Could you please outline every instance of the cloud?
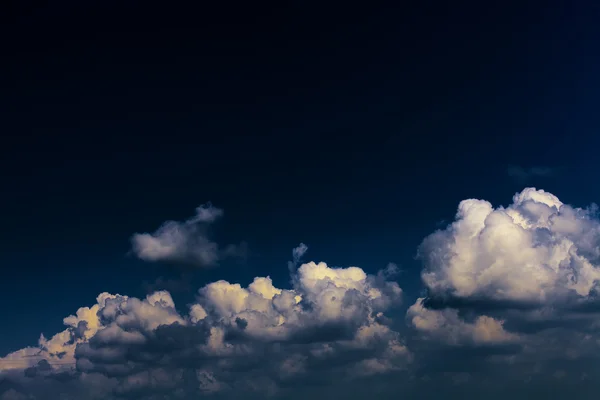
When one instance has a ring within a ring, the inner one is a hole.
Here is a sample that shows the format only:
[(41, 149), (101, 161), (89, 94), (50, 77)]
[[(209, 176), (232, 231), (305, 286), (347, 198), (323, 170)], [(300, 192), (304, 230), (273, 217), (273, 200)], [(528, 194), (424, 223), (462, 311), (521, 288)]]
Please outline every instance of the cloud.
[(229, 245), (221, 249), (218, 244), (210, 239), (208, 227), (223, 215), (223, 210), (215, 207), (209, 203), (196, 208), (196, 214), (185, 222), (169, 221), (165, 222), (153, 233), (135, 233), (131, 239), (133, 253), (142, 260), (151, 262), (164, 261), (191, 264), (203, 267), (216, 266), (221, 259), (234, 256), (243, 256), (246, 250), (244, 245)]
[[(220, 280), (200, 288), (195, 302), (189, 305), (186, 312), (180, 312), (168, 291), (155, 292), (142, 299), (117, 294), (101, 293), (92, 307), (81, 307), (76, 314), (63, 319), (67, 329), (47, 339), (43, 335), (37, 345), (14, 352), (0, 359), (0, 377), (20, 385), (17, 394), (42, 399), (55, 398), (57, 391), (64, 393), (65, 398), (78, 398), (85, 392), (89, 398), (117, 398), (176, 399), (202, 395), (231, 396), (255, 393), (259, 396), (284, 394), (301, 387), (324, 384), (332, 378), (349, 382), (353, 379), (367, 378), (405, 370), (413, 357), (398, 333), (390, 327), (384, 313), (400, 304), (402, 292), (397, 283), (389, 280), (386, 273), (369, 275), (357, 267), (333, 268), (323, 263), (308, 262), (300, 266), (292, 278), (293, 286), (287, 289), (275, 287), (270, 277), (257, 277), (247, 286)], [(0, 395), (16, 397), (10, 388)]]
[[(453, 368), (446, 361), (445, 368), (467, 369), (472, 374), (495, 376), (498, 365), (510, 365), (511, 372), (502, 373), (504, 377), (515, 384), (527, 376), (540, 384), (566, 375), (549, 370), (556, 362), (570, 363), (573, 371), (590, 369), (590, 363), (598, 363), (600, 337), (598, 283), (600, 276), (600, 221), (597, 217), (597, 207), (577, 208), (564, 204), (553, 194), (533, 188), (527, 188), (513, 196), (512, 203), (506, 207), (495, 207), (486, 200), (468, 199), (460, 202), (454, 222), (427, 237), (420, 246), (418, 256), (423, 263), (422, 279), (427, 294), (415, 302), (407, 311), (407, 321), (431, 348), (418, 354), (425, 344), (412, 346), (421, 361), (426, 360), (430, 369), (444, 352), (441, 346), (460, 347), (462, 356)], [(467, 348), (481, 349), (471, 357)]]
[(551, 177), (555, 175), (558, 171), (556, 168), (537, 166), (527, 168), (514, 165), (510, 165), (506, 171), (509, 177), (510, 177), (521, 183), (526, 182), (532, 179), (542, 177)]
[(308, 246), (303, 243), (300, 243), (299, 245), (292, 250), (292, 260), (288, 262), (288, 268), (290, 271), (290, 273), (294, 273), (295, 269), (296, 269), (305, 253), (308, 251)]
[[(394, 263), (371, 275), (359, 267), (336, 268), (324, 263), (300, 263), (308, 248), (302, 243), (292, 251), (289, 286), (279, 288), (269, 276), (257, 277), (246, 283), (218, 280), (198, 289), (192, 303), (176, 305), (169, 290), (154, 291), (142, 298), (102, 292), (93, 304), (64, 319), (65, 329), (52, 337), (41, 336), (36, 346), (17, 350), (0, 359), (0, 400), (19, 399), (124, 399), (169, 400), (207, 397), (216, 399), (269, 398), (301, 399), (312, 396), (353, 399), (439, 398), (441, 392), (448, 398), (526, 399), (539, 397), (591, 399), (600, 387), (600, 301), (597, 288), (600, 277), (600, 222), (596, 206), (577, 208), (563, 203), (556, 195), (528, 187), (515, 195), (508, 206), (495, 206), (486, 200), (468, 199), (460, 202), (454, 221), (424, 239), (418, 249), (423, 292), (405, 311), (401, 309), (403, 292), (396, 281), (399, 270)], [(207, 208), (179, 226), (205, 227), (222, 215)]]
[(411, 324), (419, 331), (434, 340), (453, 345), (463, 344), (474, 345), (482, 345), (510, 343), (519, 341), (519, 336), (508, 332), (503, 327), (504, 321), (498, 320), (485, 315), (477, 316), (475, 320), (470, 322), (464, 321), (459, 315), (457, 310), (453, 309), (433, 310), (425, 307), (423, 298), (419, 298), (416, 303), (411, 306), (407, 312), (407, 316)]
[(513, 203), (507, 208), (500, 207), (495, 210), (488, 201), (471, 199), (462, 201), (459, 206), (456, 221), (443, 231), (439, 231), (428, 237), (421, 246), (420, 253), (426, 264), (422, 277), (427, 288), (433, 295), (459, 298), (509, 302), (536, 305), (564, 302), (570, 299), (583, 301), (594, 298), (596, 282), (600, 277), (600, 270), (595, 265), (600, 256), (600, 222), (595, 218), (594, 209), (577, 209), (564, 204), (555, 196), (542, 190), (527, 188), (513, 197)]

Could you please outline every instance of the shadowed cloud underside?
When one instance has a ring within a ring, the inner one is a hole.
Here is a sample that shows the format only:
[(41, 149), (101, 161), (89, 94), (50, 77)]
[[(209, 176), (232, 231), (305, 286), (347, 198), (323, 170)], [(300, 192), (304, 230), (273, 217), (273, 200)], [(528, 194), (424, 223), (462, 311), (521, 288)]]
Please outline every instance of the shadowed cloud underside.
[[(382, 397), (404, 392), (426, 396), (432, 382), (458, 395), (467, 383), (471, 393), (488, 390), (499, 383), (504, 387), (527, 388), (531, 394), (560, 382), (564, 386), (589, 384), (600, 372), (595, 365), (600, 361), (597, 287), (600, 276), (600, 223), (595, 205), (581, 209), (564, 204), (553, 194), (530, 187), (514, 195), (511, 205), (499, 208), (484, 200), (468, 199), (460, 202), (454, 222), (426, 237), (418, 249), (425, 295), (410, 305), (404, 316), (401, 311), (403, 293), (394, 263), (372, 276), (359, 267), (334, 268), (322, 262), (300, 263), (308, 248), (303, 243), (292, 251), (290, 288), (275, 287), (270, 277), (257, 277), (247, 285), (219, 280), (199, 288), (194, 303), (176, 306), (168, 291), (157, 291), (142, 299), (103, 292), (94, 303), (63, 319), (66, 329), (50, 337), (41, 336), (37, 345), (15, 351), (0, 359), (0, 399), (50, 399), (60, 392), (64, 398), (125, 399), (186, 399), (201, 395), (218, 398), (299, 396), (311, 387), (336, 388), (343, 393), (360, 392), (354, 385), (377, 384)], [(180, 253), (204, 264), (206, 259), (196, 255), (207, 250), (200, 240), (195, 225), (212, 223), (224, 212), (210, 205), (198, 207), (196, 216), (182, 223), (168, 222), (154, 234), (135, 234), (132, 251), (147, 261), (167, 260)]]

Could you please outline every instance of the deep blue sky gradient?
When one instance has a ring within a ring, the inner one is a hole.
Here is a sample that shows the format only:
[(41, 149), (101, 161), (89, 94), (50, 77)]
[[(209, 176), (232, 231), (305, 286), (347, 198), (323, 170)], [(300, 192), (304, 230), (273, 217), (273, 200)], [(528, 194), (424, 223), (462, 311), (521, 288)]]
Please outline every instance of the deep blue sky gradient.
[[(167, 219), (182, 220), (192, 215), (196, 206), (209, 200), (225, 210), (225, 217), (215, 228), (219, 243), (246, 241), (250, 247), (247, 261), (191, 273), (192, 288), (219, 278), (246, 283), (256, 275), (270, 275), (278, 285), (286, 285), (291, 249), (302, 241), (310, 246), (306, 258), (339, 266), (358, 265), (371, 273), (393, 261), (405, 270), (399, 279), (410, 305), (419, 290), (419, 263), (413, 259), (419, 242), (443, 222), (452, 220), (458, 201), (472, 196), (505, 205), (524, 185), (541, 187), (580, 207), (600, 199), (600, 188), (596, 184), (600, 94), (597, 10), (590, 2), (503, 3), (496, 6), (475, 2), (447, 5), (421, 1), (419, 6), (316, 7), (308, 3), (215, 6), (163, 5), (151, 2), (68, 2), (61, 6), (41, 5), (33, 11), (18, 3), (2, 17), (3, 48), (0, 65), (0, 146), (2, 227), (0, 239), (0, 321), (12, 321), (10, 331), (0, 327), (0, 354), (35, 343), (40, 332), (50, 335), (62, 329), (62, 318), (91, 303), (101, 291), (143, 296), (145, 282), (153, 282), (160, 276), (177, 278), (180, 272), (167, 265), (143, 263), (127, 255), (131, 233), (152, 231)], [(507, 176), (507, 166), (556, 168), (554, 175), (521, 182)], [(193, 293), (175, 293), (185, 305)]]

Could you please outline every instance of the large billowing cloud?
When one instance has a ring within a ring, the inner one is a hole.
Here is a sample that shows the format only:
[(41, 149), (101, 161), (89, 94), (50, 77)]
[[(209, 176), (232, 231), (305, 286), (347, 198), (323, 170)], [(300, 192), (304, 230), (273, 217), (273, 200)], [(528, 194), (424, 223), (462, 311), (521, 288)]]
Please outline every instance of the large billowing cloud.
[(37, 399), (55, 399), (59, 392), (66, 398), (106, 398), (179, 399), (201, 395), (230, 396), (255, 393), (259, 397), (284, 393), (295, 388), (321, 384), (338, 379), (349, 381), (404, 370), (412, 356), (397, 333), (389, 325), (384, 312), (399, 304), (402, 292), (397, 283), (389, 280), (391, 268), (374, 275), (367, 275), (360, 267), (332, 268), (323, 263), (310, 262), (300, 266), (292, 277), (293, 286), (287, 289), (276, 288), (269, 277), (257, 277), (247, 287), (225, 281), (213, 282), (200, 289), (196, 301), (188, 306), (186, 313), (177, 309), (170, 294), (165, 291), (155, 292), (144, 299), (101, 293), (93, 306), (80, 308), (77, 313), (64, 319), (67, 329), (48, 339), (41, 337), (38, 346), (22, 349), (0, 359), (0, 377), (17, 385), (4, 391), (3, 400), (16, 396), (33, 396)]
[(556, 302), (562, 303), (570, 298), (584, 300), (593, 296), (596, 282), (600, 277), (600, 270), (595, 265), (600, 255), (600, 225), (594, 217), (594, 209), (576, 209), (564, 204), (555, 196), (546, 192), (529, 188), (514, 196), (512, 206), (494, 209), (488, 201), (470, 199), (460, 202), (456, 220), (448, 229), (436, 233), (426, 239), (421, 248), (421, 253), (426, 262), (426, 269), (422, 275), (425, 285), (435, 295), (469, 299), (512, 302), (532, 305)]
[(208, 227), (223, 215), (223, 210), (215, 207), (210, 203), (197, 207), (195, 216), (183, 222), (171, 221), (164, 222), (155, 233), (135, 233), (131, 239), (133, 253), (142, 260), (154, 262), (161, 261), (188, 263), (203, 267), (215, 266), (223, 258), (229, 256), (242, 255), (244, 251), (244, 245), (230, 245), (222, 248), (208, 236)]
[[(532, 187), (515, 194), (509, 207), (495, 207), (485, 200), (467, 199), (459, 204), (456, 220), (445, 229), (435, 232), (424, 240), (418, 252), (425, 266), (421, 276), (427, 292), (426, 297), (419, 298), (407, 311), (407, 320), (429, 344), (457, 346), (479, 348), (477, 353), (490, 369), (496, 362), (509, 363), (516, 379), (526, 380), (546, 369), (552, 380), (569, 376), (577, 382), (585, 371), (591, 373), (590, 358), (598, 362), (600, 337), (598, 286), (600, 275), (600, 225), (595, 206), (583, 209), (564, 204), (553, 194)], [(555, 363), (568, 363), (570, 371), (566, 373)], [(472, 373), (478, 369), (469, 364)]]
[[(64, 319), (66, 329), (51, 337), (41, 336), (36, 346), (19, 350), (0, 359), (0, 400), (23, 399), (108, 399), (184, 400), (206, 396), (220, 399), (277, 397), (296, 400), (316, 395), (348, 399), (439, 398), (441, 393), (448, 398), (528, 399), (536, 397), (594, 399), (600, 377), (600, 302), (597, 283), (600, 278), (600, 225), (595, 206), (583, 209), (571, 207), (545, 191), (528, 188), (514, 195), (512, 204), (501, 208), (483, 200), (468, 199), (460, 202), (454, 223), (426, 237), (417, 252), (423, 265), (421, 276), (425, 291), (405, 312), (400, 310), (402, 291), (393, 278), (398, 268), (393, 264), (372, 276), (358, 267), (333, 268), (323, 263), (299, 263), (308, 248), (303, 244), (293, 250), (289, 288), (278, 288), (269, 277), (257, 277), (246, 286), (222, 280), (200, 287), (192, 304), (176, 306), (169, 291), (157, 291), (142, 299), (105, 293), (99, 295), (95, 303)], [(195, 218), (149, 236), (162, 243), (153, 254), (183, 254), (189, 258), (201, 224), (211, 223), (220, 213), (203, 207)], [(185, 232), (186, 240), (165, 239), (178, 237), (177, 230)]]

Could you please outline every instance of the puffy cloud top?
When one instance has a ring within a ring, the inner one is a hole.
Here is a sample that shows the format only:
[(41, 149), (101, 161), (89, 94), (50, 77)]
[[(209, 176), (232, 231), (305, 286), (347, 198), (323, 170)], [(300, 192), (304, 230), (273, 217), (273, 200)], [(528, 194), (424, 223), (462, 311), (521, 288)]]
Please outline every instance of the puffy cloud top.
[[(93, 306), (80, 308), (77, 313), (64, 319), (67, 328), (49, 339), (41, 338), (37, 346), (20, 350), (1, 359), (8, 375), (27, 368), (36, 370), (18, 378), (25, 383), (43, 376), (48, 377), (66, 374), (72, 382), (68, 388), (74, 394), (86, 388), (85, 380), (104, 383), (102, 395), (106, 397), (147, 397), (159, 393), (177, 398), (177, 391), (188, 396), (214, 393), (238, 393), (240, 389), (251, 390), (259, 376), (264, 382), (255, 389), (262, 392), (266, 388), (275, 393), (304, 380), (324, 379), (324, 373), (350, 377), (369, 376), (403, 369), (412, 357), (397, 333), (388, 325), (383, 313), (395, 304), (399, 304), (402, 292), (397, 283), (389, 280), (387, 274), (369, 275), (358, 267), (332, 268), (323, 263), (310, 262), (302, 265), (292, 278), (293, 286), (289, 289), (276, 288), (269, 277), (258, 277), (246, 287), (224, 281), (210, 283), (199, 290), (197, 301), (189, 306), (187, 313), (179, 313), (169, 292), (156, 292), (143, 299), (102, 293)], [(46, 379), (40, 387), (59, 384), (56, 379)], [(45, 393), (40, 389), (35, 394), (42, 400)], [(255, 372), (239, 374), (242, 370)]]
[[(514, 195), (508, 207), (496, 207), (486, 200), (468, 199), (459, 203), (455, 222), (425, 238), (418, 251), (423, 267), (421, 275), (425, 290), (404, 315), (409, 327), (407, 343), (401, 338), (398, 317), (403, 292), (393, 278), (398, 268), (393, 264), (373, 275), (357, 267), (335, 268), (323, 263), (299, 263), (308, 248), (302, 244), (292, 251), (290, 286), (278, 287), (269, 276), (257, 277), (247, 285), (221, 280), (200, 287), (192, 303), (178, 308), (168, 291), (158, 291), (141, 298), (105, 293), (99, 295), (95, 303), (64, 319), (65, 329), (51, 337), (41, 336), (37, 345), (13, 352), (0, 359), (0, 400), (19, 399), (125, 399), (170, 400), (204, 397), (223, 398), (305, 397), (316, 387), (332, 396), (360, 398), (405, 392), (409, 397), (437, 398), (441, 389), (450, 396), (504, 398), (499, 394), (508, 387), (528, 398), (547, 390), (559, 397), (566, 397), (565, 387), (591, 387), (599, 375), (600, 311), (597, 283), (600, 278), (600, 225), (595, 206), (584, 209), (569, 206), (550, 193), (530, 187)], [(158, 259), (187, 259), (206, 266), (195, 253), (208, 225), (222, 215), (222, 211), (204, 205), (189, 221), (168, 223), (153, 234), (145, 234), (155, 245), (143, 247)], [(217, 250), (217, 259), (227, 252)]]
[(591, 295), (600, 276), (600, 271), (595, 264), (599, 255), (598, 242), (600, 227), (591, 210), (577, 209), (564, 204), (555, 196), (542, 190), (527, 188), (513, 197), (513, 203), (506, 208), (500, 207), (494, 209), (488, 201), (471, 199), (462, 201), (459, 206), (456, 219), (447, 229), (435, 233), (426, 239), (420, 248), (420, 254), (425, 261), (426, 267), (422, 275), (423, 281), (432, 295), (539, 303), (558, 300), (573, 295), (586, 298)]

